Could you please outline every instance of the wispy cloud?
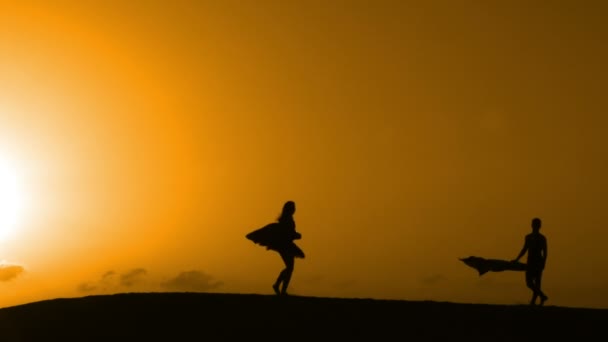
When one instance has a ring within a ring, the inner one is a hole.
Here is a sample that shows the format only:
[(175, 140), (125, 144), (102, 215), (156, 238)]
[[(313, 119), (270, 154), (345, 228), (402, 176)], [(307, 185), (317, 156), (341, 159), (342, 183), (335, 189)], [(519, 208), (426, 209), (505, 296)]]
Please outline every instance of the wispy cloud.
[(141, 268), (137, 268), (120, 275), (120, 285), (129, 287), (135, 284), (141, 280), (147, 273), (146, 269)]
[(195, 270), (185, 271), (180, 273), (175, 277), (161, 283), (161, 287), (167, 290), (175, 291), (198, 292), (213, 290), (223, 285), (223, 282), (214, 280), (211, 276), (201, 271)]
[(145, 268), (134, 268), (124, 273), (120, 274), (112, 270), (107, 271), (102, 274), (98, 280), (90, 282), (83, 282), (77, 286), (77, 291), (87, 293), (96, 292), (104, 292), (117, 291), (122, 287), (130, 287), (142, 281), (147, 272)]
[(88, 293), (86, 292), (92, 292), (98, 289), (98, 285), (97, 287), (96, 285), (91, 283), (86, 282), (78, 285), (76, 289), (80, 292)]
[(149, 273), (147, 269), (141, 267), (137, 267), (121, 273), (111, 270), (104, 273), (96, 280), (80, 283), (76, 288), (78, 292), (90, 294), (95, 293), (113, 293), (122, 291), (129, 288), (129, 291), (141, 290), (152, 291), (164, 290), (167, 291), (190, 292), (203, 292), (219, 288), (223, 285), (223, 282), (216, 280), (211, 276), (200, 270), (195, 270), (183, 271), (165, 281), (151, 281), (149, 278)]
[(25, 271), (24, 267), (19, 265), (13, 264), (0, 264), (0, 281), (6, 282), (15, 279)]

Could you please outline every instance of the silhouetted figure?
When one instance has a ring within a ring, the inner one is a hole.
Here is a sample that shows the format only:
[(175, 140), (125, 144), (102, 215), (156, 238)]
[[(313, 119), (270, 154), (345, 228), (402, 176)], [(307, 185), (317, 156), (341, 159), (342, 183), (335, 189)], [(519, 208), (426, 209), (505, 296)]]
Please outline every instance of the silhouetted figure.
[(517, 262), (527, 251), (527, 265), (525, 273), (526, 279), (526, 285), (532, 290), (533, 294), (530, 304), (535, 306), (537, 297), (540, 297), (540, 305), (543, 305), (548, 298), (541, 290), (541, 284), (542, 274), (546, 263), (547, 253), (547, 240), (539, 231), (541, 227), (541, 220), (538, 218), (534, 218), (531, 223), (532, 229), (532, 233), (526, 235), (524, 245), (520, 253), (512, 262)]
[(280, 272), (278, 278), (272, 287), (277, 295), (287, 295), (287, 289), (289, 285), (294, 268), (295, 258), (304, 258), (305, 256), (303, 252), (292, 240), (301, 239), (301, 234), (296, 231), (294, 218), (293, 217), (296, 209), (294, 201), (287, 201), (283, 206), (282, 212), (278, 218), (277, 222), (271, 223), (246, 235), (246, 238), (259, 245), (267, 247), (267, 250), (273, 250), (278, 252), (285, 264), (285, 268)]

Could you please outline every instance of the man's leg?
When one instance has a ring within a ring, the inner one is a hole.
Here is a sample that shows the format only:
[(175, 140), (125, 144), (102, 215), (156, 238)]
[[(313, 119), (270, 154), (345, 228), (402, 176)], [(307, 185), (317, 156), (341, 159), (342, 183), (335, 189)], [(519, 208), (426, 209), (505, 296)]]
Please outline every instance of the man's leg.
[(530, 302), (530, 305), (534, 305), (536, 304), (536, 300), (538, 295), (536, 289), (535, 278), (533, 270), (529, 269), (525, 271), (525, 274), (527, 287), (533, 292), (532, 298)]
[(542, 291), (541, 288), (542, 275), (542, 271), (541, 269), (538, 273), (536, 282), (537, 290), (538, 295), (539, 293), (540, 299), (540, 305), (542, 306), (544, 303), (548, 298)]

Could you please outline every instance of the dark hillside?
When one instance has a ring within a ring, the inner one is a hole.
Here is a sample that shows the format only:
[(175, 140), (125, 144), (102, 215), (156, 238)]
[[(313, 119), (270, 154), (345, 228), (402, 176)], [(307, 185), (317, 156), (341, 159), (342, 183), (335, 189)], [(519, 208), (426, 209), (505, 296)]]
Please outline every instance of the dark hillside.
[(608, 310), (573, 308), (463, 304), (439, 302), (396, 301), (365, 299), (348, 299), (290, 296), (286, 297), (244, 294), (168, 293), (129, 293), (123, 294), (49, 300), (0, 309), (0, 340), (4, 342), (21, 341), (90, 341), (94, 340), (117, 341), (219, 341), (229, 338), (249, 338), (256, 341), (270, 341), (348, 339), (365, 339), (415, 341), (546, 341), (552, 339), (605, 340)]

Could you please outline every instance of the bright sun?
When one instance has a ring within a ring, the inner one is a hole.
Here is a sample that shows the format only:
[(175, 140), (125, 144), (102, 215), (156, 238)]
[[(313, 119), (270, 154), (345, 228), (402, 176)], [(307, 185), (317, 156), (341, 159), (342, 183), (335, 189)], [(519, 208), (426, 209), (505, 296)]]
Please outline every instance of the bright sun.
[(24, 198), (19, 182), (19, 176), (16, 168), (7, 160), (0, 156), (0, 241), (14, 234), (22, 214)]

